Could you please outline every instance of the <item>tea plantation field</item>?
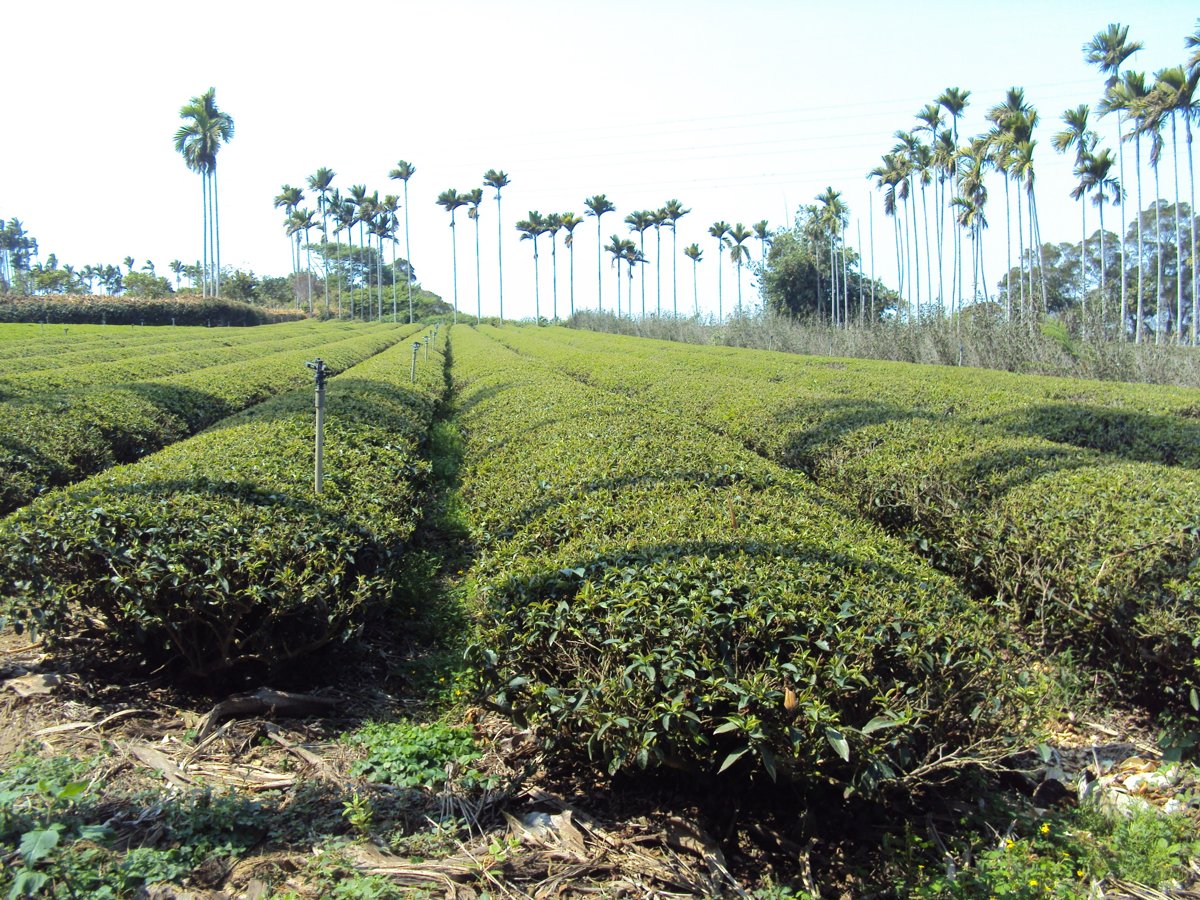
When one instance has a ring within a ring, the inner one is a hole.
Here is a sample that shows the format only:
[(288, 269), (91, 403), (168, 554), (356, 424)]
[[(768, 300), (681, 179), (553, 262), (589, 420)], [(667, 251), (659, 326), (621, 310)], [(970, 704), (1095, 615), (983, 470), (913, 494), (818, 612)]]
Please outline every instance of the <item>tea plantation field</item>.
[[(213, 885), (237, 894), (239, 860), (262, 871), (260, 896), (390, 896), (446, 884), (524, 896), (546, 887), (656, 891), (788, 898), (874, 891), (878, 896), (1099, 896), (1120, 883), (1170, 889), (1200, 879), (1200, 795), (1175, 766), (1170, 816), (1151, 802), (1116, 820), (1072, 799), (1100, 765), (1064, 738), (1091, 721), (1149, 757), (1189, 758), (1200, 732), (1200, 392), (704, 347), (530, 325), (414, 326), (293, 322), (247, 329), (0, 326), (0, 618), (45, 653), (31, 670), (72, 686), (65, 701), (33, 700), (20, 714), (43, 713), (40, 743), (1, 750), (24, 781), (0, 774), (0, 884), (112, 897), (161, 881), (193, 887), (216, 858), (226, 867)], [(158, 702), (156, 757), (142, 751), (144, 728), (93, 743), (55, 743), (88, 708), (99, 722)], [(323, 492), (312, 491), (313, 394), (306, 362), (320, 355), (329, 366)], [(564, 847), (512, 823), (566, 809), (591, 824), (570, 847), (573, 876), (562, 875)], [(323, 692), (266, 709), (237, 697), (221, 728), (197, 715), (229, 692), (257, 687)], [(256, 839), (199, 815), (196, 798), (223, 785)], [(114, 751), (144, 774), (135, 789), (98, 778)], [(229, 777), (246, 753), (273, 767), (271, 787)], [(48, 774), (55, 767), (90, 774), (65, 801)], [(315, 711), (325, 713), (283, 735), (278, 722)], [(1062, 781), (1063, 794), (1038, 801), (1036, 782)]]

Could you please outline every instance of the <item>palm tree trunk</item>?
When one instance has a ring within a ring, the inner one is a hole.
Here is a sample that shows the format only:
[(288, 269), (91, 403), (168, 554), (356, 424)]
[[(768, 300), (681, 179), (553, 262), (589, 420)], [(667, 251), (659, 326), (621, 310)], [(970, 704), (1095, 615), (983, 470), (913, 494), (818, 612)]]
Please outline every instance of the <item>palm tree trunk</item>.
[(201, 273), (202, 291), (202, 297), (208, 297), (207, 271), (208, 265), (208, 210), (207, 187), (207, 173), (201, 170), (202, 196), (202, 227), (203, 231), (202, 242), (202, 253), (203, 261)]
[(411, 254), (409, 225), (408, 200), (408, 182), (406, 178), (404, 181), (404, 192), (406, 251), (406, 281), (408, 290), (409, 322), (411, 325), (414, 321), (412, 291), (412, 281)]
[(1156, 305), (1155, 316), (1156, 320), (1155, 337), (1155, 345), (1162, 343), (1163, 281), (1163, 270), (1161, 220), (1161, 195), (1158, 164), (1152, 163), (1155, 179), (1155, 233), (1156, 255)]
[[(396, 286), (396, 260), (397, 262), (396, 249), (397, 243), (394, 239), (390, 241), (393, 251), (391, 271), (393, 305), (393, 324), (396, 324), (398, 320), (398, 300)], [(389, 231), (391, 231), (391, 227), (389, 223)]]
[(214, 276), (215, 297), (220, 297), (220, 275), (221, 274), (219, 229), (219, 198), (217, 176), (217, 171), (214, 164), (212, 175), (212, 192), (214, 212), (214, 233), (216, 262)]
[[(597, 223), (598, 249), (597, 255), (598, 287), (598, 312), (603, 312), (602, 295), (602, 261), (603, 243), (601, 227), (601, 217), (598, 213), (597, 217)], [(618, 303), (619, 305), (619, 263), (618, 266)]]
[(916, 197), (912, 189), (912, 181), (910, 177), (910, 187), (909, 192), (912, 199), (912, 222), (911, 241), (913, 257), (915, 296), (915, 303), (916, 321), (920, 320), (920, 308), (921, 296), (920, 273), (919, 242), (917, 233), (919, 228)]
[(570, 312), (572, 318), (574, 317), (575, 311), (574, 284), (574, 238), (572, 233), (569, 251), (569, 290)]
[(656, 258), (655, 262), (656, 270), (656, 316), (661, 319), (661, 227), (656, 225)]
[(1200, 298), (1197, 293), (1198, 274), (1196, 252), (1196, 219), (1193, 153), (1193, 141), (1190, 116), (1184, 118), (1185, 123), (1188, 154), (1189, 186), (1189, 210), (1191, 249), (1192, 277), (1192, 312), (1190, 341), (1194, 348), (1197, 344), (1198, 317), (1200, 319)]
[(533, 239), (534, 260), (535, 272), (535, 325), (540, 325), (540, 297), (539, 264), (537, 244), (537, 236), (535, 235)]
[(717, 267), (718, 273), (718, 323), (723, 322), (723, 295), (722, 272), (723, 267), (722, 263), (723, 249), (721, 245), (721, 239), (718, 237), (718, 263)]
[(1043, 315), (1048, 314), (1048, 302), (1046, 284), (1044, 270), (1045, 272), (1044, 254), (1040, 229), (1040, 218), (1037, 213), (1036, 196), (1031, 184), (1029, 192), (1031, 207), (1031, 226), (1034, 230), (1035, 242), (1037, 248), (1038, 270), (1041, 293)]
[(673, 247), (673, 255), (672, 259), (673, 267), (673, 293), (673, 314), (674, 318), (678, 318), (677, 296), (677, 261), (678, 257), (677, 238), (677, 224), (672, 221)]
[(1005, 170), (1001, 172), (1003, 180), (1005, 193), (1006, 233), (1006, 293), (1005, 316), (1006, 321), (1012, 321), (1011, 244), (1011, 203), (1008, 172)]
[[(457, 324), (458, 304), (457, 275), (456, 252), (456, 230), (453, 209), (451, 215), (452, 243), (453, 292), (454, 306), (453, 323)], [(535, 245), (535, 267), (536, 265), (536, 243)]]
[(1086, 196), (1086, 192), (1080, 197), (1081, 211), (1081, 230), (1080, 283), (1080, 304), (1082, 323), (1082, 333), (1085, 339), (1087, 335), (1087, 313), (1086, 290)]
[(1100, 294), (1101, 314), (1099, 340), (1104, 341), (1107, 335), (1106, 271), (1103, 208), (1104, 210), (1104, 195), (1102, 186), (1097, 195), (1101, 201), (1099, 205), (1100, 259)]
[(1125, 236), (1126, 225), (1125, 184), (1123, 124), (1122, 112), (1118, 110), (1117, 126), (1118, 138), (1119, 175), (1120, 223), (1119, 233), (1120, 245), (1120, 314), (1119, 341), (1123, 343), (1126, 339), (1126, 333), (1128, 313)]
[(695, 318), (699, 319), (698, 294), (698, 261), (693, 259), (694, 314)]
[[(646, 292), (645, 275), (645, 268), (644, 263), (641, 269), (641, 318), (645, 319)], [(644, 262), (645, 257), (644, 236), (645, 232), (643, 230), (639, 232), (640, 240), (640, 251)], [(632, 272), (632, 263), (631, 265), (631, 274)]]
[(557, 322), (558, 318), (557, 313), (557, 267), (556, 252), (557, 242), (555, 232), (550, 232), (550, 236), (552, 247), (552, 322)]
[(476, 215), (475, 222), (475, 242), (477, 269), (477, 321), (481, 320), (482, 316), (481, 311), (481, 271), (479, 235), (479, 224), (478, 215)]
[(343, 315), (342, 278), (342, 274), (341, 269), (342, 265), (340, 243), (340, 231), (335, 229), (336, 258), (335, 269), (337, 276), (338, 300), (338, 315), (339, 321)]
[(1176, 266), (1177, 301), (1175, 323), (1175, 342), (1182, 345), (1183, 339), (1184, 304), (1183, 297), (1183, 248), (1180, 212), (1179, 173), (1177, 142), (1177, 133), (1176, 116), (1173, 112), (1171, 121), (1172, 141), (1172, 157), (1174, 176), (1175, 210)]
[(497, 189), (497, 197), (498, 241), (498, 277), (499, 299), (499, 318), (502, 324), (504, 320), (503, 305), (503, 272), (502, 257), (503, 229), (501, 206), (501, 198), (499, 189)]
[(927, 292), (932, 300), (932, 274), (931, 270), (932, 258), (930, 251), (929, 234), (929, 222), (928, 211), (927, 188), (923, 180), (921, 186), (922, 214), (924, 229), (926, 256), (926, 272)]
[(868, 193), (869, 221), (870, 249), (871, 255), (871, 319), (873, 323), (876, 316), (875, 289), (875, 260), (874, 239), (873, 216), (873, 197)]
[[(1020, 317), (1024, 318), (1027, 314), (1026, 305), (1025, 274), (1024, 218), (1021, 195), (1018, 191), (1016, 205), (1018, 216), (1018, 241), (1019, 283), (1020, 289), (1019, 302)], [(1011, 265), (1008, 270), (1011, 272)]]
[(1135, 344), (1141, 344), (1144, 336), (1144, 281), (1145, 271), (1143, 219), (1142, 174), (1140, 144), (1140, 133), (1135, 132), (1135, 155), (1137, 174), (1137, 234), (1138, 248), (1137, 259), (1138, 269), (1137, 306), (1135, 329)]

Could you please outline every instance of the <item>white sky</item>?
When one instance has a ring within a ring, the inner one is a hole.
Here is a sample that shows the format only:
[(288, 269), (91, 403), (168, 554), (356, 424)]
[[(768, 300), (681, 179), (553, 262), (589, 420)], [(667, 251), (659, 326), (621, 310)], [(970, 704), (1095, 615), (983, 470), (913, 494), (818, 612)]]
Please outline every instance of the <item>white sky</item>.
[[(789, 223), (796, 208), (830, 185), (842, 191), (854, 217), (846, 236), (853, 243), (859, 218), (868, 244), (867, 174), (923, 105), (951, 85), (973, 91), (961, 134), (983, 131), (983, 112), (1017, 84), (1040, 112), (1038, 198), (1045, 240), (1078, 240), (1080, 212), (1069, 198), (1071, 161), (1052, 153), (1050, 137), (1064, 108), (1099, 98), (1102, 78), (1083, 62), (1081, 46), (1110, 22), (1123, 22), (1147, 47), (1128, 64), (1148, 72), (1181, 62), (1200, 9), (1188, 1), (932, 3), (685, 0), (366, 2), (347, 4), (210, 0), (207, 4), (39, 1), (6, 7), (4, 66), (9, 82), (0, 152), (0, 217), (21, 219), (46, 253), (74, 265), (151, 258), (165, 274), (170, 260), (200, 257), (200, 186), (172, 147), (180, 105), (212, 85), (237, 134), (219, 156), (223, 262), (268, 274), (286, 274), (291, 259), (274, 198), (282, 183), (302, 184), (320, 165), (333, 168), (343, 192), (353, 182), (400, 195), (386, 173), (403, 157), (418, 167), (409, 187), (413, 264), (424, 285), (452, 299), (449, 216), (433, 202), (444, 188), (471, 189), (490, 167), (510, 173), (502, 207), (506, 314), (533, 314), (532, 253), (512, 226), (530, 210), (584, 213), (583, 198), (605, 192), (618, 208), (603, 219), (603, 236), (627, 232), (624, 215), (677, 197), (694, 211), (679, 223), (679, 246), (699, 241), (701, 310), (716, 309), (715, 241), (706, 233), (713, 221)], [(590, 217), (576, 232), (576, 303), (594, 307), (596, 296), (596, 224)], [(484, 315), (496, 313), (496, 209), (488, 191), (481, 222)], [(992, 183), (986, 273), (993, 284), (1005, 269), (1002, 184)], [(460, 209), (458, 260), (460, 308), (475, 310), (473, 231)], [(894, 283), (891, 231), (875, 195), (876, 273)], [(551, 304), (549, 243), (542, 237), (542, 312)], [(679, 307), (691, 308), (691, 263), (679, 264)], [(567, 305), (567, 255), (559, 244), (559, 312)], [(664, 308), (670, 304), (669, 231), (663, 230)], [(613, 303), (613, 274), (604, 255), (604, 305)], [(725, 272), (726, 310), (737, 292), (729, 269)], [(647, 267), (649, 307), (654, 303), (654, 267)], [(1115, 122), (1100, 125), (1111, 147)], [(1164, 193), (1171, 190), (1170, 169), (1163, 164)]]

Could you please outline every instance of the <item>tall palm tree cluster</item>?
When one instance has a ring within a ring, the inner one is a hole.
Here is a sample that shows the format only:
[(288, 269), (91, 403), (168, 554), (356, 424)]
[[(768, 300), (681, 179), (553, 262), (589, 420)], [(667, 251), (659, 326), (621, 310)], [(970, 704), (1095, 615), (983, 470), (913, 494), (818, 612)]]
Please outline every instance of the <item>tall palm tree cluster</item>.
[[(1084, 335), (1142, 341), (1151, 320), (1156, 340), (1196, 341), (1197, 307), (1192, 122), (1200, 119), (1196, 88), (1200, 73), (1200, 21), (1196, 32), (1184, 41), (1191, 55), (1186, 63), (1157, 71), (1149, 82), (1144, 74), (1122, 67), (1143, 45), (1129, 39), (1129, 27), (1112, 23), (1083, 46), (1084, 57), (1105, 76), (1103, 95), (1094, 109), (1085, 103), (1065, 111), (1051, 143), (1059, 153), (1072, 154), (1076, 183), (1070, 195), (1079, 202), (1081, 231), (1072, 297), (1049, 297), (1035, 186), (1035, 131), (1041, 119), (1018, 86), (985, 113), (990, 127), (985, 133), (960, 140), (959, 125), (971, 93), (952, 86), (918, 112), (912, 129), (895, 132), (895, 144), (868, 176), (882, 193), (884, 215), (892, 219), (901, 317), (955, 314), (967, 303), (991, 301), (981, 247), (988, 220), (988, 183), (998, 176), (1003, 187), (1007, 267), (996, 301), (1002, 299), (1005, 318), (1032, 321), (1054, 308), (1076, 305)], [(1142, 201), (1142, 142), (1147, 143), (1155, 187), (1153, 253), (1147, 254)], [(1137, 205), (1136, 239), (1127, 231), (1125, 145), (1133, 142)], [(1169, 123), (1175, 194), (1173, 208), (1161, 197), (1159, 172)], [(1185, 131), (1189, 197), (1185, 205), (1180, 198), (1178, 125)], [(1115, 113), (1117, 151), (1102, 146), (1096, 119)], [(1105, 209), (1119, 206), (1118, 260), (1110, 261), (1112, 236), (1105, 229)], [(833, 256), (841, 243), (838, 211), (834, 210), (822, 221)], [(1175, 298), (1165, 297), (1164, 256), (1173, 261)], [(1173, 253), (1162, 230), (1161, 217), (1173, 211)], [(1099, 232), (1087, 235), (1088, 201), (1098, 212)], [(837, 322), (836, 287), (831, 286), (829, 318)], [(1110, 266), (1119, 266), (1116, 290), (1110, 280)], [(1184, 248), (1184, 231), (1190, 232), (1190, 248)], [(1017, 264), (1012, 261), (1015, 225)], [(1156, 294), (1147, 296), (1148, 281)]]
[(204, 296), (219, 296), (221, 275), (218, 196), (217, 185), (217, 157), (222, 145), (228, 143), (234, 136), (234, 119), (218, 108), (215, 101), (215, 89), (210, 87), (206, 92), (188, 101), (179, 112), (184, 122), (174, 135), (175, 150), (180, 153), (189, 169), (201, 174), (203, 239), (202, 292)]
[[(325, 315), (336, 315), (381, 320), (385, 317), (385, 244), (391, 248), (390, 285), (392, 321), (399, 320), (399, 298), (396, 275), (399, 267), (407, 284), (408, 321), (413, 321), (412, 270), (408, 260), (409, 235), (407, 209), (408, 181), (417, 169), (413, 164), (401, 159), (388, 178), (403, 182), (405, 202), (392, 193), (380, 197), (378, 189), (369, 193), (365, 185), (350, 185), (344, 193), (333, 185), (337, 173), (323, 166), (307, 179), (306, 184), (317, 210), (305, 207), (305, 189), (284, 183), (273, 204), (284, 213), (284, 227), (291, 251), (293, 282), (296, 286), (297, 300), (306, 304), (312, 314), (317, 282), (312, 271), (313, 231), (320, 229), (320, 242), (316, 247), (322, 269), (321, 286)], [(398, 266), (397, 251), (400, 229), (399, 210), (404, 207), (405, 260)], [(329, 240), (331, 231), (335, 240), (331, 247)]]
[[(585, 222), (584, 215), (596, 219), (597, 273), (597, 307), (604, 311), (603, 260), (607, 251), (616, 275), (616, 287), (612, 309), (619, 315), (634, 316), (633, 268), (642, 264), (639, 315), (663, 315), (663, 281), (662, 228), (670, 228), (672, 245), (670, 264), (671, 279), (670, 314), (678, 317), (678, 221), (691, 212), (677, 199), (669, 199), (660, 209), (633, 211), (624, 220), (631, 234), (637, 232), (639, 241), (615, 234), (604, 244), (602, 216), (617, 209), (606, 195), (600, 194), (584, 199), (585, 215), (569, 212), (544, 214), (534, 209), (514, 224), (522, 240), (531, 241), (534, 269), (534, 313), (536, 321), (542, 321), (541, 284), (542, 269), (539, 239), (546, 235), (550, 243), (551, 320), (559, 320), (560, 311), (557, 254), (559, 233), (568, 255), (568, 297), (563, 309), (570, 316), (576, 311), (574, 254), (577, 228)], [(468, 219), (475, 223), (476, 271), (476, 317), (483, 316), (480, 265), (479, 222), (483, 188), (477, 187), (464, 191), (451, 188), (442, 192), (435, 201), (450, 214), (455, 315), (459, 309), (457, 259), (457, 210), (467, 206)], [(750, 229), (740, 224), (731, 227), (721, 222), (720, 253), (729, 248), (731, 261), (738, 269), (738, 311), (742, 311), (741, 268), (751, 260), (746, 240), (757, 235), (765, 247), (770, 237), (765, 219)], [(502, 189), (511, 183), (507, 173), (490, 168), (483, 176), (483, 186), (495, 190), (498, 226), (498, 278), (499, 317), (503, 320), (503, 229), (501, 207)], [(655, 291), (653, 311), (649, 309), (645, 265), (650, 262), (646, 246), (646, 232), (654, 228)], [(686, 246), (683, 253), (693, 262), (693, 315), (700, 316), (695, 268), (703, 256), (698, 244)], [(621, 265), (629, 275), (626, 299), (622, 302)], [(723, 303), (719, 303), (718, 318), (724, 318)]]

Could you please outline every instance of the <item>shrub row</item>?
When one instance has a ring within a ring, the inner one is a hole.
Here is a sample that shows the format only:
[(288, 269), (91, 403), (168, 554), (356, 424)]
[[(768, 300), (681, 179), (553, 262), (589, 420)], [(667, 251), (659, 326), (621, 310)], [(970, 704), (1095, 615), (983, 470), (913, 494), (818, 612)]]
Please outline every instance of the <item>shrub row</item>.
[(356, 364), (414, 332), (416, 326), (374, 326), (342, 339), (149, 381), (0, 403), (0, 416), (6, 424), (0, 436), (0, 514), (12, 511), (50, 489), (74, 482), (117, 463), (130, 462), (262, 400), (312, 381), (304, 362), (320, 354), (335, 373)]
[[(1130, 460), (1200, 468), (1200, 389), (1026, 375), (979, 369), (848, 359), (841, 360), (725, 347), (707, 347), (558, 329), (539, 337), (561, 350), (564, 344), (579, 350), (615, 350), (683, 370), (698, 365), (706, 372), (761, 383), (782, 402), (796, 387), (827, 402), (836, 402), (845, 414), (878, 421), (893, 415), (919, 415), (973, 427), (983, 427), (1014, 437), (1037, 437), (1071, 446), (1097, 450)], [(654, 373), (628, 372), (631, 388), (655, 379)], [(514, 341), (538, 339), (538, 334), (522, 329), (505, 333)]]
[(27, 296), (0, 295), (0, 322), (31, 323), (46, 321), (51, 323), (148, 325), (249, 326), (306, 318), (300, 310), (268, 310), (238, 301), (215, 298), (184, 297), (156, 300), (95, 295)]
[(462, 487), (478, 551), (470, 576), (478, 602), (481, 639), (470, 655), (496, 705), (539, 724), (542, 733), (617, 770), (666, 765), (715, 773), (726, 769), (800, 780), (831, 780), (848, 789), (869, 789), (938, 772), (956, 754), (985, 753), (1000, 746), (1024, 694), (1019, 659), (986, 606), (965, 596), (900, 543), (836, 511), (803, 479), (700, 427), (580, 384), (510, 351), (472, 329), (454, 331), (454, 374), (459, 419), (468, 445)]
[[(128, 348), (120, 358), (103, 361), (87, 360), (64, 366), (4, 373), (0, 374), (0, 398), (9, 399), (21, 397), (44, 398), (49, 395), (75, 389), (146, 381), (257, 358), (270, 354), (316, 346), (362, 333), (366, 328), (339, 325), (317, 328), (304, 323), (240, 330), (241, 335), (252, 339), (232, 342), (211, 339), (193, 341), (185, 348), (172, 350), (151, 345)], [(282, 328), (277, 333), (267, 329)]]
[(248, 667), (271, 671), (353, 632), (390, 593), (390, 575), (420, 516), (422, 482), (428, 466), (419, 453), (444, 385), (443, 368), (431, 359), (417, 383), (409, 385), (408, 347), (403, 343), (330, 380), (327, 392), (324, 492), (313, 493), (313, 391), (293, 391), (251, 409), (166, 450), (44, 497), (0, 523), (0, 585), (5, 615), (20, 626), (36, 627), (54, 647), (87, 637), (111, 655), (136, 654), (147, 666), (168, 665), (201, 677)]
[(122, 361), (151, 353), (171, 353), (204, 347), (222, 348), (263, 344), (291, 335), (295, 336), (318, 329), (320, 325), (314, 320), (244, 329), (215, 329), (187, 327), (173, 328), (111, 328), (106, 338), (81, 333), (64, 341), (61, 332), (38, 347), (36, 341), (12, 342), (25, 344), (20, 353), (3, 351), (19, 349), (0, 342), (0, 375), (6, 376), (49, 369)]
[(1030, 436), (1021, 436), (904, 406), (905, 378), (923, 378), (926, 372), (894, 368), (895, 391), (872, 385), (861, 394), (830, 392), (801, 379), (763, 380), (751, 357), (741, 372), (727, 350), (688, 349), (689, 353), (656, 358), (661, 347), (626, 339), (624, 352), (609, 338), (573, 337), (572, 348), (552, 337), (510, 327), (503, 339), (584, 379), (628, 393), (701, 422), (790, 467), (803, 469), (834, 496), (903, 535), (942, 566), (965, 577), (979, 589), (1009, 602), (1042, 641), (1075, 648), (1103, 665), (1113, 663), (1139, 681), (1149, 700), (1189, 708), (1200, 685), (1200, 599), (1194, 586), (1200, 555), (1200, 474), (1188, 469), (1132, 462)]

